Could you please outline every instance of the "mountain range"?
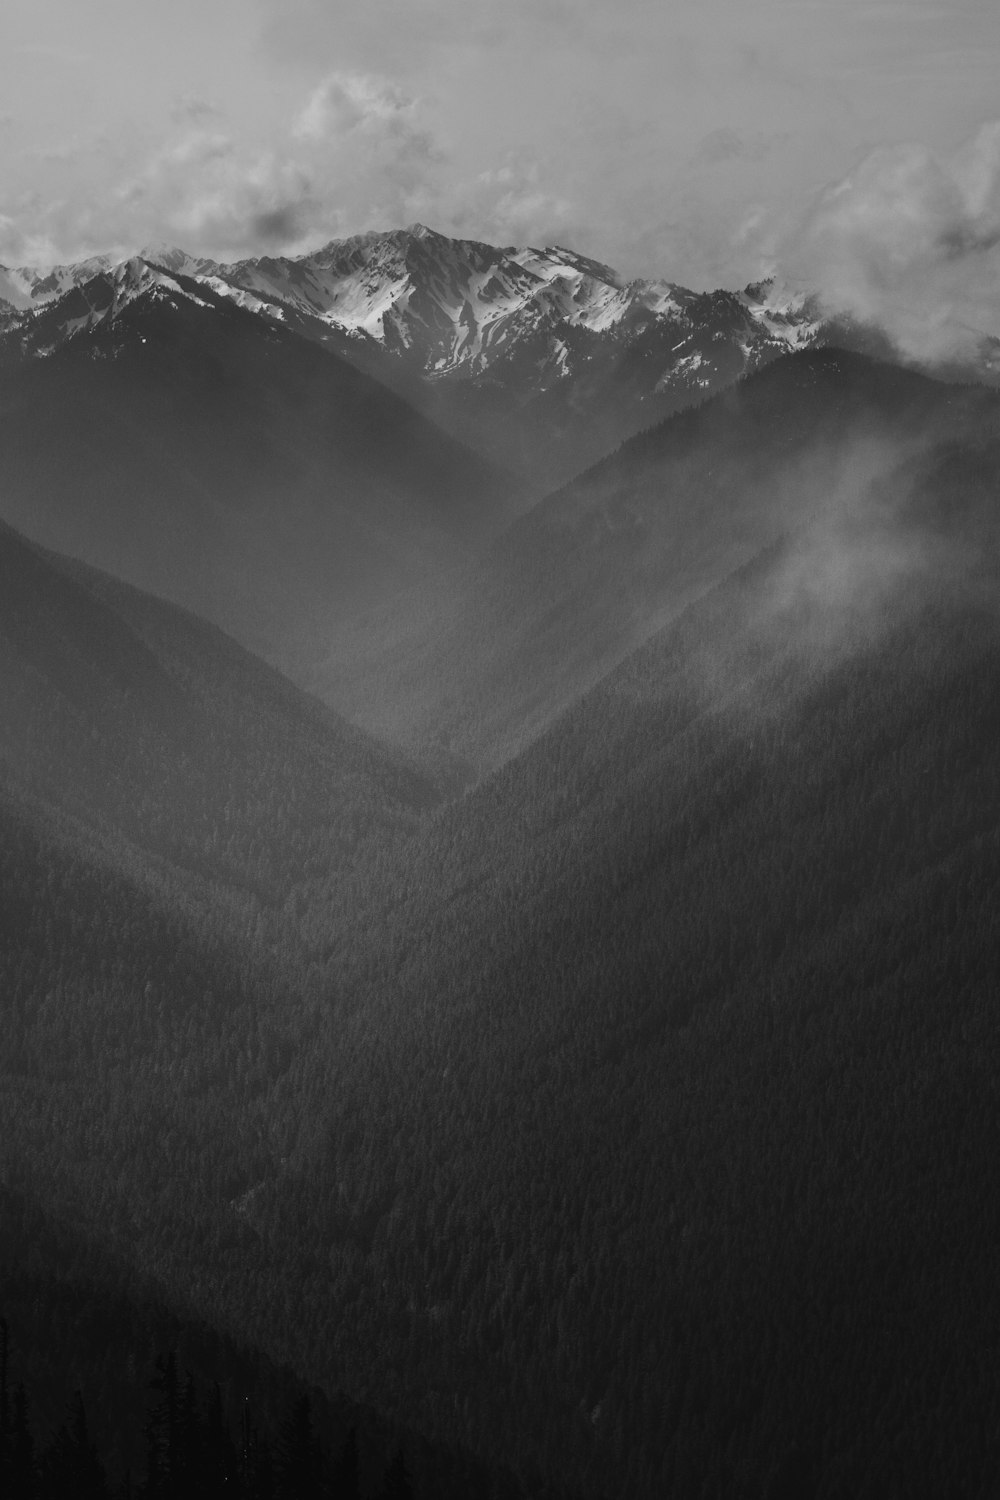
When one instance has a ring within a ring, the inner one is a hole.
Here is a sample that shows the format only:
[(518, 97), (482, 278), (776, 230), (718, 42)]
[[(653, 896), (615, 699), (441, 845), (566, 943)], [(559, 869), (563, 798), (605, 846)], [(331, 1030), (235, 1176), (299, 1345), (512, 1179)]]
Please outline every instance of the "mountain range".
[(693, 599), (789, 531), (824, 523), (832, 532), (876, 504), (895, 508), (954, 450), (992, 456), (1000, 409), (1000, 397), (987, 387), (949, 385), (842, 350), (816, 348), (787, 356), (710, 400), (624, 443), (616, 452), (534, 506), (470, 563), (452, 571), (431, 590), (414, 590), (341, 630), (312, 679), (313, 689), (374, 730), (420, 743), (442, 742), (478, 765), (498, 763), (536, 736), (551, 719)]
[[(0, 369), (0, 994), (0, 1489), (46, 1500), (69, 1455), (101, 1456), (114, 1494), (169, 1494), (578, 1500), (997, 1493), (997, 1085), (1000, 858), (1000, 392), (836, 343), (837, 330), (771, 287), (698, 296), (666, 283), (630, 282), (574, 251), (499, 249), (414, 228), (338, 242), (309, 256), (218, 265), (160, 247), (122, 262), (4, 273)], [(36, 1407), (9, 1399), (7, 1322)], [(272, 1469), (248, 1426), (250, 1408), (274, 1434)]]
[[(552, 485), (633, 432), (793, 348), (808, 345), (820, 336), (821, 320), (803, 296), (782, 295), (769, 283), (739, 292), (695, 293), (665, 281), (626, 280), (612, 269), (563, 247), (502, 249), (474, 241), (454, 240), (416, 224), (407, 230), (363, 235), (297, 258), (265, 258), (221, 265), (166, 247), (148, 249), (132, 263), (194, 279), (213, 292), (325, 344), (397, 388), (455, 435), (538, 484)], [(105, 278), (121, 274), (107, 257), (48, 271), (0, 271), (0, 299), (8, 302), (6, 343), (41, 353), (117, 314)]]
[(193, 608), (274, 657), (301, 663), (338, 617), (377, 600), (448, 561), (456, 561), (515, 512), (518, 488), (510, 477), (456, 442), (395, 394), (330, 351), (202, 284), (132, 260), (86, 280), (33, 312), (0, 362), (0, 493), (4, 518), (35, 538)]

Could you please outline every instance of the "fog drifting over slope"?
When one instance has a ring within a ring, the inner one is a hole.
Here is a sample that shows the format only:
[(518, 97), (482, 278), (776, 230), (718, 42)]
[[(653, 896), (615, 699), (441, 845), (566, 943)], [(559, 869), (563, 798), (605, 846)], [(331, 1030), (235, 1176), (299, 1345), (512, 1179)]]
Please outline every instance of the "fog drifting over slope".
[(828, 312), (848, 315), (883, 329), (903, 355), (918, 361), (935, 362), (972, 358), (987, 335), (1000, 338), (1000, 121), (990, 121), (948, 156), (917, 143), (881, 146), (864, 158), (855, 170), (823, 191), (804, 224), (776, 254), (798, 281), (818, 293)]

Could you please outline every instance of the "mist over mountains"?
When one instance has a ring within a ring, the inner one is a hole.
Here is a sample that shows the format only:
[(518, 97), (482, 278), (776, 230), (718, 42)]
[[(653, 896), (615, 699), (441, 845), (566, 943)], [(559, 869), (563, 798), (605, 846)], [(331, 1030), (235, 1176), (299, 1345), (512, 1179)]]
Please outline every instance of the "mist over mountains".
[(4, 516), (39, 539), (194, 608), (266, 652), (307, 653), (312, 631), (462, 555), (512, 513), (516, 482), (445, 435), (391, 392), (333, 354), (269, 319), (265, 321), (202, 283), (178, 280), (135, 259), (88, 280), (34, 312), (21, 333), (8, 335), (8, 357), (0, 371), (4, 439), (0, 461)]
[[(196, 278), (217, 293), (326, 344), (392, 385), (459, 438), (538, 484), (551, 485), (597, 458), (629, 434), (788, 350), (814, 341), (820, 320), (804, 299), (763, 284), (740, 293), (697, 294), (665, 281), (626, 281), (610, 268), (564, 247), (501, 249), (475, 241), (454, 240), (416, 224), (406, 230), (363, 235), (297, 258), (264, 258), (223, 266), (162, 246), (143, 251), (137, 263)], [(41, 274), (28, 270), (0, 273), (0, 294), (12, 307), (7, 346), (48, 349), (108, 316), (109, 300), (100, 280), (115, 268), (99, 259)]]
[(631, 282), (571, 249), (504, 250), (413, 228), (335, 242), (310, 256), (219, 265), (159, 246), (125, 262), (0, 272), (0, 878), (5, 936), (0, 947), (0, 1311), (10, 1335), (0, 1411), (0, 1480), (15, 1497), (56, 1495), (75, 1453), (100, 1494), (243, 1496), (749, 1497), (997, 1493), (995, 1274), (1000, 853), (1000, 397), (983, 370), (904, 367), (878, 330), (836, 326), (774, 285), (697, 296), (667, 282)]
[[(959, 447), (968, 461), (985, 450), (992, 456), (1000, 404), (990, 389), (944, 385), (843, 350), (815, 349), (784, 358), (712, 400), (634, 438), (600, 463), (535, 505), (473, 562), (444, 580), (431, 597), (411, 594), (341, 633), (314, 685), (373, 728), (429, 740), (436, 734), (473, 761), (493, 763), (520, 746), (689, 601), (785, 535), (815, 530), (829, 541), (828, 570), (866, 575), (861, 549), (837, 559), (845, 517), (862, 526), (911, 492), (928, 469), (947, 467)], [(878, 555), (867, 558), (867, 572), (879, 572)], [(893, 547), (888, 542), (883, 567), (891, 571)]]

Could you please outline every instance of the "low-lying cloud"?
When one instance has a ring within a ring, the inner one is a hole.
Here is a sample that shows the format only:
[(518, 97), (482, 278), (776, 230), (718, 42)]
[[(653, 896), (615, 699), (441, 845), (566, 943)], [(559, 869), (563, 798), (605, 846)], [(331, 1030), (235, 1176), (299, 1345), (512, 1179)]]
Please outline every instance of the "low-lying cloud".
[[(431, 107), (389, 79), (370, 73), (335, 72), (322, 79), (264, 148), (235, 127), (217, 107), (198, 97), (180, 100), (161, 139), (133, 141), (126, 159), (80, 146), (66, 151), (65, 173), (78, 179), (73, 191), (23, 195), (0, 220), (0, 260), (7, 264), (79, 258), (97, 251), (128, 253), (145, 245), (173, 241), (190, 250), (223, 258), (272, 251), (296, 252), (336, 236), (432, 217), (443, 198), (440, 177), (445, 157), (430, 122)], [(78, 183), (90, 180), (90, 192), (81, 193)]]
[(790, 527), (783, 554), (771, 577), (761, 628), (784, 628), (790, 615), (809, 622), (809, 635), (802, 638), (802, 645), (844, 648), (856, 629), (870, 630), (885, 618), (902, 586), (928, 575), (950, 543), (915, 522), (909, 514), (911, 492), (919, 462), (920, 445), (882, 437), (853, 440), (827, 454), (813, 453), (785, 497)]
[(506, 243), (559, 239), (587, 244), (586, 224), (576, 218), (572, 193), (560, 190), (533, 151), (509, 151), (486, 170), (470, 170), (457, 161), (442, 129), (436, 100), (417, 96), (395, 80), (376, 73), (339, 70), (326, 75), (287, 116), (282, 131), (272, 137), (266, 149), (254, 145), (211, 102), (192, 96), (179, 101), (163, 138), (134, 142), (130, 160), (115, 159), (113, 175), (100, 152), (80, 147), (67, 152), (65, 171), (94, 178), (92, 190), (21, 201), (21, 213), (0, 218), (0, 260), (7, 264), (77, 259), (96, 252), (129, 253), (144, 246), (173, 242), (192, 252), (228, 259), (264, 252), (298, 253), (335, 237), (422, 221), (449, 233)]
[(883, 146), (869, 154), (850, 175), (826, 189), (805, 224), (779, 254), (799, 281), (819, 295), (826, 309), (881, 328), (905, 356), (925, 363), (973, 358), (985, 338), (1000, 335), (1000, 120), (985, 125), (953, 155), (943, 156), (920, 144)]

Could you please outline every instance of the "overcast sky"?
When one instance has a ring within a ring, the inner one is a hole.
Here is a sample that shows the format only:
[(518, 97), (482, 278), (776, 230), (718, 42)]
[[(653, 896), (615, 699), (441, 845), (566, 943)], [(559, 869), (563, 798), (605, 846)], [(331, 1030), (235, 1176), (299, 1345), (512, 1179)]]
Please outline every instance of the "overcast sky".
[(432, 0), (4, 0), (0, 57), (0, 261), (16, 265), (165, 241), (219, 257), (302, 249), (361, 230), (421, 221), (448, 232), (505, 243), (562, 242), (606, 260), (628, 274), (657, 274), (697, 287), (743, 284), (781, 254), (828, 281), (857, 279), (829, 255), (829, 245), (876, 235), (874, 280), (909, 253), (930, 220), (929, 258), (953, 265), (971, 250), (981, 270), (1000, 230), (1000, 132), (987, 128), (1000, 109), (1000, 5), (990, 0)]

